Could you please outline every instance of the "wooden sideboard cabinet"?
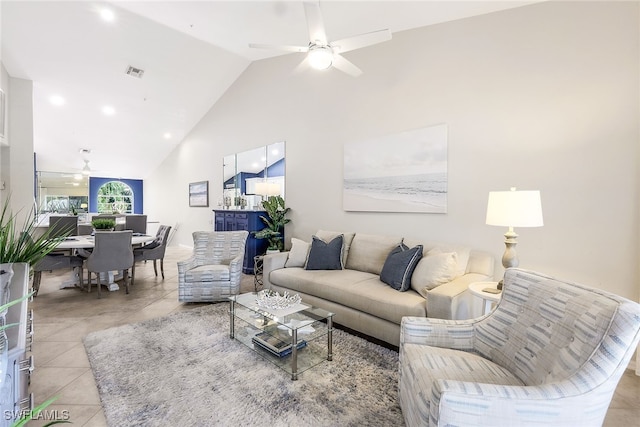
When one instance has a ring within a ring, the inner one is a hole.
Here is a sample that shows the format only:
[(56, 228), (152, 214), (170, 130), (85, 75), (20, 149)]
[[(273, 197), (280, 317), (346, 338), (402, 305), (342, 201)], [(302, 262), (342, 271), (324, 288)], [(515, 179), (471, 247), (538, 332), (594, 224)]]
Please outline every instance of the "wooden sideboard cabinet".
[(267, 215), (265, 211), (243, 210), (214, 210), (214, 231), (227, 231), (246, 230), (249, 234), (245, 248), (245, 255), (243, 263), (243, 274), (254, 274), (254, 257), (265, 253), (268, 243), (266, 239), (256, 239), (251, 232), (262, 230), (266, 226), (260, 218), (261, 215)]

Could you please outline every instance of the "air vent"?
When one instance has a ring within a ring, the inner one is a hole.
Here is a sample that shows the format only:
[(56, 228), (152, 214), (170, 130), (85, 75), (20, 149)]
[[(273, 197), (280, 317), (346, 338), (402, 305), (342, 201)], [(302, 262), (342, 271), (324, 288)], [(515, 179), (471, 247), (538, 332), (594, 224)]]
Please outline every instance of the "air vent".
[(144, 74), (144, 70), (136, 68), (132, 66), (128, 66), (128, 67), (125, 72), (126, 74), (136, 78), (142, 78), (143, 74)]

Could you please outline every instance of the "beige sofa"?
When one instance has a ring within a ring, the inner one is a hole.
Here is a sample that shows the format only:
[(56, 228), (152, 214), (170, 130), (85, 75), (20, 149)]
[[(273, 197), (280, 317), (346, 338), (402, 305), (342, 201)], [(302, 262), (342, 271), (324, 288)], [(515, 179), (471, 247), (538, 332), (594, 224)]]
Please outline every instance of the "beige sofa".
[[(280, 292), (298, 293), (305, 303), (323, 308), (335, 313), (334, 322), (396, 346), (400, 343), (400, 325), (403, 316), (412, 316), (451, 319), (467, 319), (481, 314), (473, 308), (479, 306), (468, 290), (468, 285), (473, 282), (491, 280), (495, 262), (491, 255), (464, 247), (417, 241), (396, 236), (387, 236), (356, 233), (342, 233), (319, 230), (315, 235), (326, 242), (338, 235), (343, 234), (342, 260), (344, 268), (333, 270), (308, 270), (304, 268), (310, 244), (293, 238), (291, 251), (267, 255), (264, 259), (263, 272), (264, 287)], [(423, 246), (423, 255), (411, 276), (411, 288), (402, 292), (397, 290), (380, 280), (380, 274), (390, 252), (403, 243), (410, 249), (419, 244)]]

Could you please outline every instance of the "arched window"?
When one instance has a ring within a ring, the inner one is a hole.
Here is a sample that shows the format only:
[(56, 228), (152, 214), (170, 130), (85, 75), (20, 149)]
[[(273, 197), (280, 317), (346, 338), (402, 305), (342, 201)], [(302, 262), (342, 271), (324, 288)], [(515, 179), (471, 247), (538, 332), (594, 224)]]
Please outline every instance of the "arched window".
[(133, 213), (134, 199), (134, 193), (130, 186), (120, 181), (109, 181), (101, 186), (98, 190), (97, 201), (97, 209), (98, 213), (121, 213), (125, 214), (129, 213)]

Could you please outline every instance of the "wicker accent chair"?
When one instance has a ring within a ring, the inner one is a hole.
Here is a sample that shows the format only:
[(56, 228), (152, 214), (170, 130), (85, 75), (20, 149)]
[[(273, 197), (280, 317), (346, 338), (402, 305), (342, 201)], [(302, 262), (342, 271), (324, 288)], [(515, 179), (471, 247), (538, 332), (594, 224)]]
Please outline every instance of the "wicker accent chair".
[(248, 231), (231, 231), (209, 232), (199, 231), (193, 233), (194, 248), (192, 256), (187, 260), (178, 262), (179, 294), (179, 302), (209, 302), (226, 300), (228, 296), (239, 294), (241, 276), (246, 242), (248, 235)]
[(454, 321), (428, 318), (403, 317), (401, 328), (399, 374), (399, 400), (407, 426), (475, 425), (482, 426), (546, 425), (555, 426), (601, 426), (617, 385), (640, 340), (640, 304), (607, 292), (551, 278), (540, 274), (519, 269), (508, 269), (505, 274), (502, 298), (493, 312), (476, 319)]

